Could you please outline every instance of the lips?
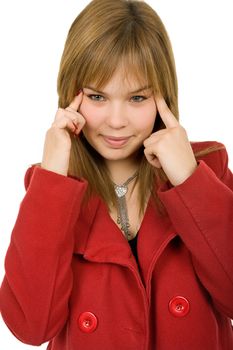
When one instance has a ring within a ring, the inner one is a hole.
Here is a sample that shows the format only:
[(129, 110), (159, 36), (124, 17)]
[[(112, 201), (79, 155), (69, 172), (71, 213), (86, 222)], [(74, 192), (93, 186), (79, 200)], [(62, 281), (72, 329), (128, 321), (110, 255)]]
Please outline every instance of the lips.
[(103, 136), (104, 141), (109, 145), (113, 147), (117, 147), (116, 148), (124, 146), (126, 143), (127, 145), (127, 143), (130, 138), (130, 136), (126, 137), (122, 137), (108, 136)]

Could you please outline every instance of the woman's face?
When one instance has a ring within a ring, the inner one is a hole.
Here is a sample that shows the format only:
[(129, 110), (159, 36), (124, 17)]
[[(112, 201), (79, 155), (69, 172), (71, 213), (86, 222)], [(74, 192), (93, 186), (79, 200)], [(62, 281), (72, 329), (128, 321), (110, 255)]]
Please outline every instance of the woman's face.
[(142, 145), (144, 140), (151, 134), (154, 126), (157, 110), (153, 94), (149, 87), (140, 85), (136, 79), (126, 79), (119, 69), (107, 84), (101, 91), (97, 91), (95, 87), (91, 84), (83, 88), (83, 99), (79, 110), (85, 119), (86, 123), (83, 129), (84, 136), (91, 145), (106, 161), (121, 160), (129, 158), (134, 158), (137, 151)]

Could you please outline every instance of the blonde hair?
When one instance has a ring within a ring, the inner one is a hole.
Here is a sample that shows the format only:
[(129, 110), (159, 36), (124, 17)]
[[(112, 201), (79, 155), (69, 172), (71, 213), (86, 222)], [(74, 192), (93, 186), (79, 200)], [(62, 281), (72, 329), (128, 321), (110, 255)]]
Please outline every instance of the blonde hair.
[[(139, 80), (151, 87), (153, 92), (162, 94), (173, 114), (178, 120), (178, 91), (176, 71), (172, 48), (167, 32), (159, 16), (146, 2), (134, 0), (93, 0), (76, 18), (70, 28), (61, 60), (58, 82), (59, 107), (66, 108), (80, 89), (93, 83), (97, 89), (101, 89), (111, 78), (120, 64), (125, 70), (126, 75), (131, 74)], [(72, 138), (72, 145), (69, 168), (69, 175), (87, 179), (89, 186), (89, 194), (96, 193), (109, 205), (115, 204), (115, 193), (110, 177), (101, 157), (88, 143), (82, 133), (79, 138)], [(143, 212), (148, 194), (156, 194), (157, 185), (166, 179), (163, 169), (155, 169), (147, 161), (144, 156), (142, 147), (138, 155), (140, 164), (138, 177), (140, 210)], [(157, 115), (154, 130), (165, 128), (161, 118)]]

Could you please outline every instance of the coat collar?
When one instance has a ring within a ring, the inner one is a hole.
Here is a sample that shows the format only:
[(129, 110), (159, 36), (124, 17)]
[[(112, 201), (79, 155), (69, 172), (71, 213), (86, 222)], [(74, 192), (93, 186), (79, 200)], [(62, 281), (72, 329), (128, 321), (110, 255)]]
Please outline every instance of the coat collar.
[[(116, 224), (114, 223), (109, 214), (107, 207), (100, 198), (96, 197), (90, 201), (86, 207), (82, 209), (80, 216), (78, 220), (76, 230), (75, 253), (83, 255), (86, 260), (102, 263), (112, 263), (130, 267), (138, 270), (138, 266), (127, 241)], [(156, 208), (151, 199), (147, 207), (143, 221), (138, 234), (138, 255), (141, 272), (145, 279), (152, 260), (159, 256), (175, 235), (174, 230), (167, 215), (161, 215)]]
[(75, 252), (83, 255), (85, 259), (101, 263), (104, 262), (126, 265), (132, 260), (132, 255), (130, 247), (127, 241), (117, 226), (111, 218), (108, 212), (107, 206), (105, 204), (100, 198), (92, 198), (87, 207), (80, 213), (80, 217), (77, 223), (75, 248)]

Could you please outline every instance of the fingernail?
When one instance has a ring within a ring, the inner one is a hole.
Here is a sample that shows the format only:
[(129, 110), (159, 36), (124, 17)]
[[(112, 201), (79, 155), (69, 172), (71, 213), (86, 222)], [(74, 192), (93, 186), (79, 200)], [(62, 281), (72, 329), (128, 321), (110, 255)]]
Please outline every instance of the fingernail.
[(79, 89), (77, 93), (77, 96), (84, 90), (80, 89)]

